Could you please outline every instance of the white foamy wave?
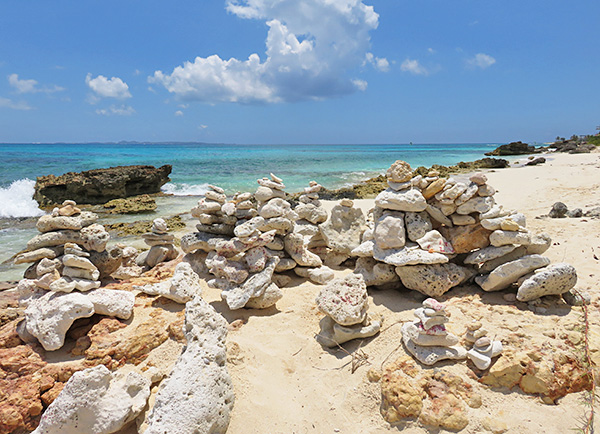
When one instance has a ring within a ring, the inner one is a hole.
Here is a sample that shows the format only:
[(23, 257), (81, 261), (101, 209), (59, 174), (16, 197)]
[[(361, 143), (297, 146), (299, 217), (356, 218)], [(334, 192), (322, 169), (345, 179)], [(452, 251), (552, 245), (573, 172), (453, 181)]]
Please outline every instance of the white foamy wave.
[(19, 217), (32, 217), (44, 215), (44, 211), (40, 210), (37, 203), (33, 198), (35, 181), (26, 178), (15, 181), (7, 188), (0, 188), (0, 217), (4, 218)]
[(204, 195), (209, 189), (207, 183), (198, 185), (192, 185), (184, 183), (179, 184), (175, 183), (166, 183), (160, 190), (165, 193), (170, 194), (177, 196), (200, 196)]

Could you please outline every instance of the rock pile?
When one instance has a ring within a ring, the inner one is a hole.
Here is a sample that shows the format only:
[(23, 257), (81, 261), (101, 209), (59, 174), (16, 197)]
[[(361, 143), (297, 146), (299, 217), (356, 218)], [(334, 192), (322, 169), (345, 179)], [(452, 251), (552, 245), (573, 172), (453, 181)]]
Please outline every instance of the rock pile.
[(267, 308), (275, 304), (282, 296), (279, 286), (273, 282), (273, 272), (294, 268), (297, 262), (285, 257), (283, 251), (286, 244), (283, 237), (293, 230), (295, 215), (291, 210), (291, 205), (285, 200), (284, 183), (273, 174), (270, 179), (258, 179), (259, 187), (254, 197), (251, 193), (239, 193), (228, 203), (223, 190), (214, 186), (192, 211), (193, 216), (199, 218), (198, 232), (185, 235), (182, 239), (182, 250), (187, 254), (185, 260), (189, 262), (196, 271), (211, 273), (215, 277), (208, 281), (209, 286), (221, 289), (223, 298), (231, 309), (250, 308)]
[(322, 289), (316, 300), (318, 309), (327, 316), (320, 321), (321, 329), (316, 339), (325, 347), (333, 347), (353, 339), (373, 336), (379, 332), (382, 324), (382, 319), (376, 320), (370, 317), (367, 312), (369, 305), (366, 285), (361, 275), (351, 274), (343, 278), (335, 279)]
[(21, 296), (20, 305), (25, 308), (25, 319), (19, 324), (18, 331), (21, 338), (27, 342), (37, 339), (47, 351), (56, 350), (64, 344), (65, 335), (72, 323), (77, 319), (91, 316), (96, 313), (127, 319), (131, 314), (134, 302), (134, 295), (126, 291), (100, 289), (100, 271), (93, 261), (93, 253), (101, 254), (96, 258), (102, 258), (109, 236), (103, 226), (95, 223), (97, 216), (89, 212), (82, 212), (73, 201), (66, 200), (62, 207), (53, 209), (52, 214), (43, 216), (37, 221), (37, 228), (41, 233), (28, 242), (26, 252), (17, 256), (15, 263), (33, 263), (25, 273), (25, 279), (20, 281), (18, 287)]
[(423, 301), (422, 307), (417, 309), (413, 314), (417, 317), (417, 321), (405, 323), (402, 327), (402, 338), (406, 349), (410, 353), (420, 362), (427, 365), (432, 365), (441, 360), (449, 359), (458, 360), (465, 359), (467, 355), (466, 350), (462, 347), (457, 345), (459, 341), (457, 336), (448, 332), (445, 325), (449, 320), (445, 305), (432, 298), (429, 298)]
[(594, 218), (600, 218), (600, 207), (596, 207), (589, 209), (584, 212), (581, 208), (577, 208), (569, 209), (565, 203), (561, 202), (557, 202), (553, 204), (553, 205), (547, 217), (554, 218), (566, 218), (564, 217), (575, 218), (585, 217)]
[(82, 212), (73, 201), (66, 200), (62, 207), (54, 209), (50, 215), (45, 215), (40, 218), (35, 226), (42, 233), (34, 237), (28, 242), (26, 251), (15, 258), (15, 263), (33, 263), (25, 272), (25, 277), (34, 280), (36, 286), (42, 289), (63, 292), (70, 292), (76, 289), (85, 292), (100, 286), (99, 278), (100, 274), (98, 269), (90, 260), (90, 251), (104, 252), (109, 236), (102, 225), (96, 224), (98, 216), (90, 212)]
[(502, 353), (503, 347), (502, 342), (490, 339), (487, 335), (487, 331), (482, 328), (482, 324), (477, 321), (467, 325), (467, 332), (465, 338), (467, 342), (472, 345), (472, 348), (467, 351), (467, 356), (479, 370), (485, 371), (490, 367), (492, 359)]
[[(554, 277), (558, 272), (553, 268), (531, 281), (533, 270), (548, 266), (550, 261), (540, 255), (549, 248), (551, 241), (547, 234), (533, 235), (525, 228), (526, 222), (523, 214), (504, 209), (494, 201), (495, 189), (489, 185), (484, 174), (476, 173), (466, 182), (451, 178), (440, 178), (438, 171), (431, 171), (425, 176), (414, 176), (409, 164), (398, 160), (387, 171), (388, 188), (377, 196), (373, 213), (374, 226), (372, 232), (368, 230), (362, 234), (362, 243), (350, 253), (360, 257), (355, 272), (363, 275), (366, 281), (375, 285), (393, 284), (397, 279), (391, 271), (392, 267), (404, 286), (432, 297), (439, 297), (452, 288), (464, 283), (477, 274), (475, 281), (486, 291), (502, 290), (514, 285), (520, 286), (529, 280), (523, 291), (538, 296), (566, 293), (576, 283), (576, 274), (574, 268), (560, 267), (563, 278)], [(551, 274), (555, 283), (551, 288), (544, 284)], [(524, 301), (527, 296), (523, 295), (519, 299)]]
[[(299, 219), (295, 221), (294, 228), (294, 233), (302, 235), (304, 247), (309, 251), (318, 255), (326, 264), (330, 263), (329, 249), (318, 224), (324, 223), (327, 219), (328, 215), (326, 210), (322, 207), (318, 193), (322, 187), (316, 181), (311, 181), (308, 187), (304, 188), (303, 194), (299, 198), (299, 204), (293, 209)], [(313, 262), (316, 267), (295, 266), (294, 271), (298, 276), (307, 278), (317, 284), (324, 284), (334, 278), (334, 274), (332, 270), (325, 266), (319, 266), (315, 258)]]
[(151, 232), (142, 234), (145, 243), (150, 246), (150, 250), (141, 253), (136, 260), (137, 265), (152, 268), (162, 262), (166, 262), (177, 258), (179, 253), (177, 249), (174, 245), (174, 236), (168, 233), (168, 226), (164, 219), (158, 218), (153, 221)]

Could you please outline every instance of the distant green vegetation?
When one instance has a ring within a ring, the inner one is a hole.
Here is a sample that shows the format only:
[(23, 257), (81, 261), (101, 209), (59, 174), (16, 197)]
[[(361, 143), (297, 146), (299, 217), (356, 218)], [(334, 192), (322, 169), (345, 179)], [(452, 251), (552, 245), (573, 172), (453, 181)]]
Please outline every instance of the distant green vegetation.
[(592, 144), (596, 146), (600, 146), (600, 136), (588, 136), (587, 140), (589, 144)]

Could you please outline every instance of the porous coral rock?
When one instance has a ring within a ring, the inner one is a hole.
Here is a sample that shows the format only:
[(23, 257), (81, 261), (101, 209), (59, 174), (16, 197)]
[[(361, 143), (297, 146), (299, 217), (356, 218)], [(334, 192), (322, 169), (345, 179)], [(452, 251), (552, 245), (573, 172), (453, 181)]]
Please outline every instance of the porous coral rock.
[(40, 424), (33, 434), (78, 434), (83, 432), (91, 434), (108, 434), (116, 432), (140, 413), (146, 405), (147, 400), (150, 394), (150, 380), (137, 373), (133, 372), (124, 377), (118, 374), (112, 374), (103, 364), (73, 374), (56, 399), (49, 407), (41, 418)]
[(227, 370), (225, 344), (227, 333), (227, 321), (199, 296), (186, 304), (184, 331), (187, 345), (177, 361), (170, 375), (162, 382), (157, 394), (155, 402), (146, 421), (147, 427), (144, 434), (186, 434), (195, 432), (204, 433), (225, 434), (234, 404), (234, 394), (230, 376)]
[(349, 326), (363, 322), (366, 317), (368, 306), (368, 302), (366, 285), (361, 275), (351, 274), (343, 278), (335, 279), (327, 284), (320, 292), (316, 299), (317, 306), (319, 310), (329, 316), (337, 323), (345, 326)]

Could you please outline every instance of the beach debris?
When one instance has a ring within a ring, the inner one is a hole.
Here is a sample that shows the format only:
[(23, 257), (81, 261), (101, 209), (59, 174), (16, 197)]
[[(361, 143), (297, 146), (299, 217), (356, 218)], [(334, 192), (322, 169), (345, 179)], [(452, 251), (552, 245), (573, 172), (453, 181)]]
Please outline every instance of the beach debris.
[(142, 234), (143, 241), (151, 248), (147, 251), (143, 252), (137, 257), (136, 262), (137, 266), (144, 266), (148, 268), (152, 268), (162, 262), (166, 262), (175, 259), (179, 255), (179, 251), (174, 245), (174, 236), (168, 233), (168, 226), (164, 219), (158, 218), (153, 220), (151, 232)]
[(222, 434), (226, 433), (234, 403), (233, 387), (226, 363), (226, 353), (227, 321), (199, 296), (186, 303), (185, 314), (184, 333), (187, 343), (184, 350), (179, 357), (170, 375), (161, 383), (153, 406), (144, 423), (147, 427), (143, 432), (147, 434), (169, 433), (180, 434), (196, 432)]
[(428, 298), (422, 302), (422, 307), (415, 310), (414, 314), (417, 319), (416, 321), (404, 323), (402, 327), (402, 337), (405, 348), (411, 354), (420, 362), (427, 365), (433, 365), (439, 361), (448, 359), (457, 360), (461, 360), (466, 358), (466, 350), (462, 347), (458, 345), (459, 340), (457, 336), (448, 332), (445, 325), (449, 320), (449, 316), (446, 311), (446, 306), (433, 298)]
[(316, 299), (317, 308), (326, 315), (320, 322), (321, 329), (316, 339), (325, 347), (335, 347), (352, 339), (371, 337), (378, 333), (382, 324), (382, 320), (371, 318), (367, 312), (369, 306), (366, 285), (362, 276), (355, 274), (351, 274), (343, 278), (335, 279), (329, 282), (320, 292)]

